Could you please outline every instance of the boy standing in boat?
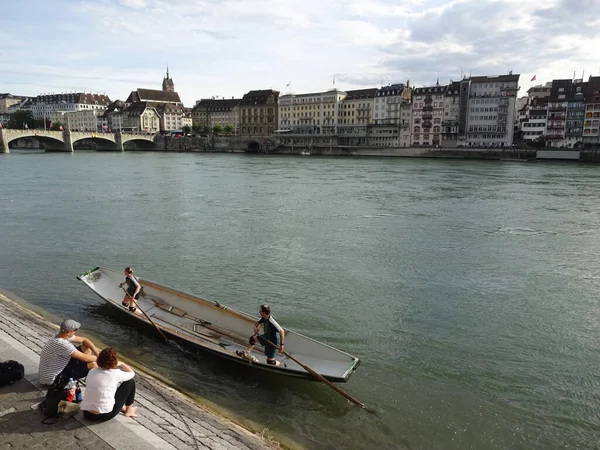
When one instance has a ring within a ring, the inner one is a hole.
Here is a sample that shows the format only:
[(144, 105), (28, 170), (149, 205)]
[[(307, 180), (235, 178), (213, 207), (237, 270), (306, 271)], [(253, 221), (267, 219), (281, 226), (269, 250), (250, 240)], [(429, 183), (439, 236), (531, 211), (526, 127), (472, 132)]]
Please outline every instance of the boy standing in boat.
[[(254, 335), (249, 338), (249, 345), (245, 352), (239, 350), (235, 351), (237, 355), (249, 359), (252, 351), (257, 342), (264, 346), (267, 363), (271, 365), (280, 365), (279, 361), (275, 361), (277, 350), (283, 353), (284, 349), (285, 331), (276, 321), (271, 315), (271, 311), (269, 305), (262, 305), (259, 310), (261, 318), (254, 324)], [(259, 326), (263, 324), (264, 333), (259, 336)], [(275, 344), (274, 347), (271, 343)]]
[(126, 293), (123, 299), (122, 304), (123, 306), (128, 307), (131, 312), (135, 312), (136, 308), (136, 301), (139, 297), (141, 289), (141, 286), (133, 273), (133, 269), (130, 267), (126, 267), (124, 270), (125, 277), (126, 277), (124, 282), (119, 284), (120, 289), (126, 284), (127, 286)]

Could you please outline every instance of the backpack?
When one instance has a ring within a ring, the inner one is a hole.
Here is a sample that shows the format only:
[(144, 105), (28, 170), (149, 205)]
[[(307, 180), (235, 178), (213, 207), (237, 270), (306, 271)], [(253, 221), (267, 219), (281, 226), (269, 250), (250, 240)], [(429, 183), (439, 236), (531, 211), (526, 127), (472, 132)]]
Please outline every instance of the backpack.
[(14, 381), (18, 381), (24, 377), (24, 366), (18, 362), (13, 360), (8, 360), (0, 363), (0, 386), (4, 386), (12, 384)]
[(69, 380), (66, 375), (61, 373), (56, 378), (52, 386), (49, 388), (43, 401), (38, 405), (40, 410), (45, 414), (45, 418), (41, 423), (56, 423), (54, 422), (46, 422), (46, 419), (51, 418), (59, 418), (59, 404), (62, 400), (66, 400), (68, 395), (69, 390), (66, 388)]

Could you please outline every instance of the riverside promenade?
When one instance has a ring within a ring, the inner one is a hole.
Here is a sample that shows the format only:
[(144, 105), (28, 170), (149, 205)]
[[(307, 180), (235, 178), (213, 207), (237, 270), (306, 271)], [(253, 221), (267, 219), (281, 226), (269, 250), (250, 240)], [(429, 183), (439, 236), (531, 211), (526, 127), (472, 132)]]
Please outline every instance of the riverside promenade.
[(201, 407), (182, 394), (169, 387), (160, 381), (136, 370), (136, 402), (138, 418), (128, 418), (121, 414), (112, 420), (100, 424), (87, 422), (80, 411), (71, 418), (61, 417), (55, 425), (41, 424), (44, 415), (33, 407), (42, 400), (47, 389), (38, 384), (39, 353), (46, 340), (58, 331), (58, 326), (50, 323), (43, 317), (19, 304), (0, 291), (0, 361), (11, 359), (19, 361), (25, 366), (25, 378), (8, 386), (0, 387), (0, 449), (42, 448), (47, 449), (139, 450), (156, 449), (267, 450), (279, 447), (264, 440), (241, 427)]

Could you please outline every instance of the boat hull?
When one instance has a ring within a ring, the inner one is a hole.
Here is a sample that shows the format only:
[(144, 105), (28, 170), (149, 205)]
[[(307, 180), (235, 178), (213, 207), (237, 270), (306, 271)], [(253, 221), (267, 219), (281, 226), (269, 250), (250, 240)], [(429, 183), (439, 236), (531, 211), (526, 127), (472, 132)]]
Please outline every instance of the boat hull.
[[(122, 313), (150, 326), (156, 326), (165, 334), (212, 354), (251, 368), (286, 376), (314, 380), (313, 376), (297, 363), (283, 354), (277, 354), (276, 359), (280, 362), (279, 366), (267, 364), (263, 348), (257, 345), (252, 353), (254, 363), (237, 355), (235, 350), (245, 350), (249, 336), (253, 333), (253, 328), (256, 318), (226, 306), (141, 278), (142, 294), (138, 300), (138, 308), (135, 313), (120, 305), (125, 292), (117, 285), (125, 279), (121, 271), (98, 267), (76, 277), (105, 301)], [(346, 382), (360, 363), (359, 359), (344, 352), (295, 332), (286, 329), (286, 352), (332, 382)]]

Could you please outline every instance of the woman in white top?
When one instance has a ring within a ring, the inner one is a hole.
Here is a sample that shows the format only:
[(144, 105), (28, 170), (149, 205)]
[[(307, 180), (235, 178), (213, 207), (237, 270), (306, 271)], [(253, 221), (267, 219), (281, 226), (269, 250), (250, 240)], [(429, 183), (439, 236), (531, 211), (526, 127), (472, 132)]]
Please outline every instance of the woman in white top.
[(118, 360), (116, 351), (112, 348), (104, 348), (97, 359), (98, 368), (91, 369), (87, 376), (85, 394), (79, 409), (84, 410), (84, 416), (87, 420), (100, 422), (112, 419), (121, 411), (128, 417), (136, 417), (137, 408), (133, 405), (135, 394), (135, 383), (134, 379), (135, 374), (131, 368)]

